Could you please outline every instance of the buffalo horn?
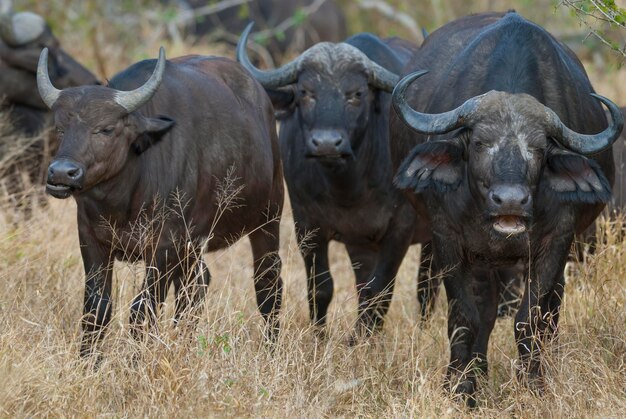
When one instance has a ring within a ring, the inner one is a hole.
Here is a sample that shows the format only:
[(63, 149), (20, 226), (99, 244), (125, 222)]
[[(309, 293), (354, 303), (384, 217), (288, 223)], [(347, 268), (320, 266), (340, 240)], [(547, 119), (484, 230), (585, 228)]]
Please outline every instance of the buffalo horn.
[(114, 98), (115, 102), (124, 108), (130, 113), (134, 111), (150, 100), (157, 90), (162, 80), (166, 63), (165, 52), (162, 46), (159, 51), (159, 57), (152, 74), (148, 80), (141, 86), (131, 91), (117, 91)]
[[(257, 68), (252, 64), (247, 54), (246, 45), (254, 23), (252, 21), (246, 28), (242, 34), (237, 46), (237, 59), (265, 89), (274, 89), (294, 83), (297, 79), (300, 68), (300, 64), (306, 59), (319, 52), (319, 48), (329, 43), (321, 43), (314, 46), (306, 51), (297, 58), (277, 69), (264, 71)], [(343, 44), (348, 46), (353, 49), (353, 54), (360, 56), (363, 60), (368, 68), (368, 83), (377, 88), (384, 91), (391, 92), (400, 77), (372, 61), (361, 51), (357, 48), (348, 44)]]
[(251, 62), (247, 53), (247, 46), (248, 38), (254, 24), (252, 21), (245, 29), (240, 38), (237, 45), (236, 54), (238, 62), (266, 89), (274, 89), (291, 84), (297, 80), (299, 58), (277, 69), (265, 71), (256, 68)]
[(405, 123), (417, 132), (424, 134), (442, 134), (467, 125), (480, 100), (481, 96), (474, 97), (469, 99), (456, 109), (446, 112), (438, 114), (430, 114), (418, 112), (411, 108), (407, 101), (406, 95), (408, 87), (413, 81), (427, 73), (429, 71), (423, 70), (409, 74), (399, 81), (392, 93), (392, 103), (396, 112)]
[(572, 151), (582, 154), (592, 154), (600, 152), (610, 147), (619, 137), (622, 131), (624, 124), (624, 117), (619, 107), (607, 98), (591, 92), (591, 95), (606, 105), (610, 112), (612, 121), (605, 130), (597, 134), (590, 135), (577, 133), (568, 128), (552, 110), (546, 107), (548, 134), (551, 136), (564, 147)]
[(48, 48), (44, 48), (40, 55), (37, 71), (37, 84), (40, 96), (46, 105), (51, 109), (61, 93), (61, 90), (55, 88), (50, 80), (48, 70)]

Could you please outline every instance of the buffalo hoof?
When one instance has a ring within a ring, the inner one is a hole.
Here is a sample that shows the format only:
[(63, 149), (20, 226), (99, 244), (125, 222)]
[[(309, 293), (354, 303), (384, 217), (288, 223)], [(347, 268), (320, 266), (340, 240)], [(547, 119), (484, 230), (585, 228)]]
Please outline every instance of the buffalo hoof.
[(529, 373), (522, 371), (518, 371), (517, 376), (518, 381), (527, 388), (534, 394), (538, 396), (542, 396), (545, 392), (546, 388), (546, 383), (543, 374), (539, 373)]
[(325, 342), (329, 339), (327, 330), (325, 326), (320, 326), (316, 325), (314, 326), (313, 327), (313, 333), (315, 337), (316, 340), (320, 342)]
[(456, 374), (455, 375), (446, 377), (446, 381), (444, 385), (444, 390), (450, 393), (456, 400), (463, 401), (466, 406), (470, 408), (476, 408), (476, 402), (475, 396), (476, 386), (476, 377), (471, 376)]

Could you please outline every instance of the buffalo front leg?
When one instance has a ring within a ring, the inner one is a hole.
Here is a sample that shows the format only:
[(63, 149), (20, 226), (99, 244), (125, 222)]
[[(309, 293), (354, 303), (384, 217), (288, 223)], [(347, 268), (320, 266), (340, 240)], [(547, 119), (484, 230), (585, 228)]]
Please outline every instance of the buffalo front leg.
[(167, 264), (163, 261), (158, 260), (146, 264), (146, 274), (141, 288), (139, 293), (134, 299), (131, 305), (130, 314), (130, 322), (131, 332), (134, 338), (138, 340), (142, 340), (144, 336), (144, 331), (148, 328), (155, 327), (157, 318), (157, 312), (160, 304), (164, 302), (167, 294), (169, 284), (166, 277), (172, 272), (167, 272)]
[(367, 256), (370, 260), (375, 259), (375, 266), (365, 283), (357, 283), (359, 296), (359, 313), (357, 331), (363, 331), (367, 335), (382, 328), (385, 314), (388, 310), (392, 297), (395, 280), (400, 265), (409, 247), (412, 233), (410, 229), (391, 227), (381, 241), (376, 255)]
[(281, 260), (279, 254), (280, 239), (279, 236), (279, 220), (273, 220), (261, 228), (256, 230), (250, 234), (250, 240), (254, 262), (254, 283), (258, 308), (266, 323), (265, 332), (266, 337), (271, 341), (275, 340), (278, 334), (279, 326), (278, 314), (280, 310), (282, 301), (282, 292), (283, 284), (280, 276), (281, 270)]
[(515, 319), (515, 335), (522, 368), (520, 378), (526, 383), (538, 390), (543, 388), (543, 372), (541, 362), (541, 354), (543, 346), (555, 336), (557, 329), (561, 302), (564, 290), (564, 270), (572, 240), (571, 236), (552, 240), (549, 246), (538, 246), (538, 252), (534, 254), (531, 262), (530, 277), (527, 281), (524, 294)]
[(80, 354), (82, 358), (93, 354), (99, 341), (101, 340), (104, 330), (109, 323), (111, 318), (112, 305), (111, 296), (113, 262), (105, 248), (95, 241), (89, 227), (79, 225), (79, 237), (84, 268), (86, 275), (83, 316), (81, 322), (83, 333)]
[[(354, 270), (356, 281), (356, 286), (359, 302), (358, 301), (359, 316), (367, 314), (361, 313), (362, 309), (361, 307), (365, 307), (370, 296), (365, 289), (371, 285), (369, 282), (371, 279), (378, 260), (378, 249), (365, 246), (346, 245), (347, 250)], [(368, 319), (368, 321), (363, 321), (359, 317), (353, 340), (360, 336), (367, 335), (369, 332), (365, 325), (372, 323), (374, 319)]]
[(333, 280), (330, 271), (328, 257), (328, 240), (321, 236), (319, 231), (298, 228), (297, 232), (299, 249), (303, 258), (307, 275), (308, 304), (310, 317), (313, 324), (321, 330), (326, 324), (328, 308), (331, 302), (334, 293)]
[(507, 272), (499, 269), (492, 270), (484, 268), (478, 269), (472, 269), (473, 282), (472, 284), (474, 299), (479, 315), (479, 326), (478, 333), (474, 342), (472, 368), (486, 375), (488, 371), (488, 365), (487, 354), (489, 339), (497, 317), (498, 304), (500, 284), (503, 276), (506, 276)]
[(476, 386), (476, 375), (472, 363), (474, 351), (473, 351), (480, 325), (480, 314), (476, 306), (471, 286), (472, 285), (470, 268), (460, 255), (462, 250), (450, 245), (439, 236), (435, 235), (433, 242), (435, 263), (444, 282), (448, 304), (448, 333), (450, 349), (450, 362), (448, 366), (446, 378), (446, 387), (456, 394), (463, 396), (470, 407), (476, 403), (473, 397)]

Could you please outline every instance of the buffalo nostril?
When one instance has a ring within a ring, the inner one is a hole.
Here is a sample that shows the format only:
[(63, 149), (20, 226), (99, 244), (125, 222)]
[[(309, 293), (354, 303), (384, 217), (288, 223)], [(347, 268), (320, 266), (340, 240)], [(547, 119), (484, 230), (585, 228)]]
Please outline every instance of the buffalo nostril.
[(521, 202), (521, 205), (525, 205), (529, 202), (529, 198), (530, 196), (528, 195), (527, 194)]
[(79, 168), (73, 168), (69, 170), (68, 169), (67, 174), (68, 176), (73, 179), (79, 178), (82, 174), (82, 170)]
[(341, 138), (337, 140), (336, 140), (334, 145), (337, 147), (342, 143), (343, 139)]
[(502, 199), (496, 193), (492, 192), (491, 192), (490, 196), (492, 201), (497, 204), (500, 205), (502, 204)]
[(319, 146), (319, 141), (317, 139), (313, 138), (312, 141), (313, 145), (317, 147)]

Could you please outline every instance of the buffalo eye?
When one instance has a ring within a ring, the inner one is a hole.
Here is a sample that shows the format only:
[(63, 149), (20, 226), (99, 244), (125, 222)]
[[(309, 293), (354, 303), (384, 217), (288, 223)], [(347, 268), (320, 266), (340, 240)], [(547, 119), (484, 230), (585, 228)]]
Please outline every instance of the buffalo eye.
[(351, 105), (358, 106), (360, 103), (363, 94), (360, 90), (355, 92), (347, 95), (347, 102)]
[(302, 98), (306, 98), (309, 99), (313, 98), (313, 96), (312, 92), (304, 88), (300, 90), (300, 95)]
[(474, 148), (478, 151), (482, 151), (488, 147), (489, 146), (485, 143), (481, 141), (477, 141), (473, 142), (473, 144)]
[(313, 94), (309, 91), (305, 89), (301, 89), (300, 92), (301, 101), (306, 105), (310, 105), (314, 103), (315, 102), (315, 98)]
[(114, 127), (110, 126), (106, 127), (105, 127), (97, 129), (94, 133), (97, 134), (101, 134), (106, 136), (110, 136), (114, 131)]

